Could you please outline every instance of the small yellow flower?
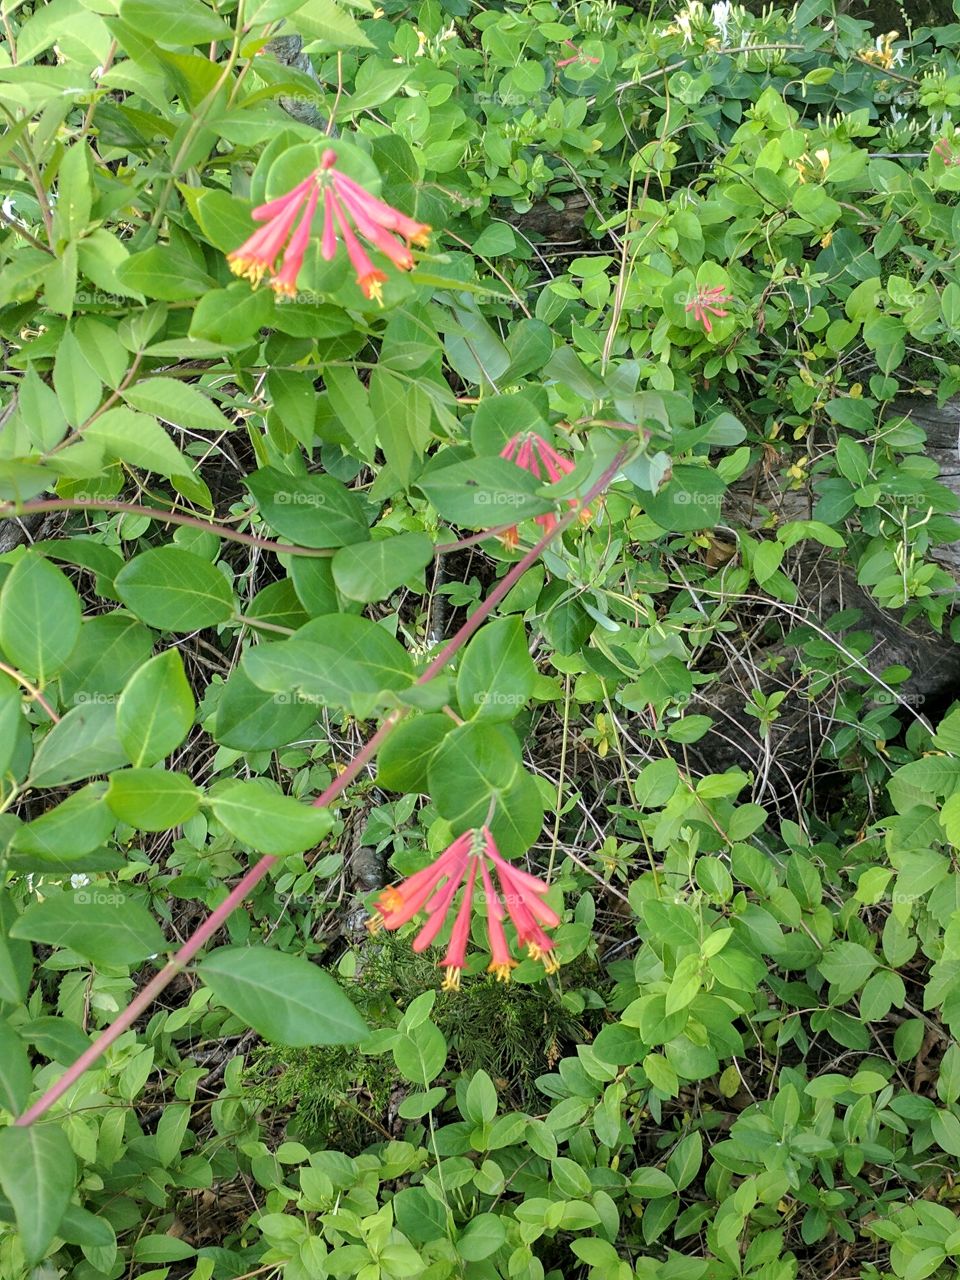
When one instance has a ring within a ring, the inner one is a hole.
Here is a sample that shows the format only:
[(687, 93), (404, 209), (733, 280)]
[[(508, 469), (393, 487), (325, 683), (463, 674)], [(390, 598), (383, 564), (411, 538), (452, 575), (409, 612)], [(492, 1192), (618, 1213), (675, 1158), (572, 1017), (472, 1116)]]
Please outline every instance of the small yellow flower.
[(790, 466), (787, 471), (787, 475), (798, 485), (806, 481), (805, 468), (809, 461), (808, 456), (804, 455), (798, 459), (796, 463)]

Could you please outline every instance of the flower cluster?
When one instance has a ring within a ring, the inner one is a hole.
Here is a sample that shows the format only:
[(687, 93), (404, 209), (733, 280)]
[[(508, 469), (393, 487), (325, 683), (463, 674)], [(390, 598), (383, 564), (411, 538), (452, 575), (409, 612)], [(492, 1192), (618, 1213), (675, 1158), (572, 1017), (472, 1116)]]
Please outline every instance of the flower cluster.
[[(536, 478), (554, 483), (574, 470), (574, 463), (560, 455), (549, 443), (533, 431), (515, 434), (501, 452), (501, 457), (514, 461), (516, 465), (532, 473)], [(547, 533), (552, 533), (558, 522), (552, 512), (534, 517), (537, 524)], [(504, 544), (511, 548), (517, 546), (519, 535), (515, 525), (501, 536)], [(580, 512), (580, 520), (585, 523), (591, 519), (591, 513), (588, 508)], [(570, 498), (567, 503), (572, 507), (577, 507), (577, 500)], [(541, 473), (541, 465), (546, 474)]]
[(893, 44), (899, 37), (899, 31), (890, 31), (884, 35), (877, 37), (873, 48), (868, 47), (859, 51), (857, 55), (861, 60), (886, 70), (903, 64), (904, 57), (902, 49), (894, 50)]
[(709, 334), (713, 330), (710, 315), (717, 317), (726, 317), (729, 313), (719, 305), (731, 301), (733, 295), (728, 294), (723, 286), (717, 286), (709, 289), (701, 287), (695, 296), (685, 307), (685, 312), (693, 311), (694, 319), (703, 325), (705, 332)]
[[(479, 872), (486, 906), (486, 923), (491, 961), (487, 969), (500, 981), (508, 981), (517, 962), (511, 954), (504, 925), (509, 918), (521, 947), (526, 947), (529, 958), (541, 961), (549, 974), (560, 968), (553, 953), (553, 942), (543, 929), (558, 926), (559, 916), (542, 900), (549, 887), (540, 879), (507, 862), (498, 852), (490, 830), (485, 826), (462, 834), (430, 865), (380, 894), (367, 926), (372, 933), (380, 929), (395, 930), (413, 919), (422, 909), (427, 911), (427, 920), (413, 941), (413, 950), (418, 953), (430, 946), (443, 928), (460, 885), (466, 881), (463, 896), (453, 922), (449, 943), (440, 965), (447, 970), (442, 986), (446, 990), (458, 990), (465, 963), (475, 888)], [(488, 863), (492, 864), (497, 880), (496, 888)]]
[[(254, 219), (264, 224), (241, 246), (227, 255), (233, 273), (257, 285), (269, 272), (272, 287), (279, 295), (294, 295), (321, 196), (324, 204), (320, 255), (327, 261), (334, 259), (341, 239), (364, 295), (382, 304), (382, 285), (389, 277), (373, 263), (359, 239), (358, 234), (402, 271), (414, 267), (411, 245), (427, 246), (430, 227), (411, 218), (371, 194), (364, 187), (336, 169), (336, 153), (328, 148), (322, 155), (320, 167), (289, 192), (252, 210)], [(283, 250), (281, 270), (274, 272), (274, 264)]]
[(945, 166), (953, 166), (960, 165), (960, 151), (955, 149), (956, 139), (944, 137), (937, 141), (931, 150), (938, 155), (943, 162)]
[(569, 39), (564, 39), (563, 44), (574, 51), (573, 56), (556, 61), (555, 65), (559, 69), (578, 63), (586, 63), (597, 65), (601, 62), (600, 58), (585, 54), (582, 50)]

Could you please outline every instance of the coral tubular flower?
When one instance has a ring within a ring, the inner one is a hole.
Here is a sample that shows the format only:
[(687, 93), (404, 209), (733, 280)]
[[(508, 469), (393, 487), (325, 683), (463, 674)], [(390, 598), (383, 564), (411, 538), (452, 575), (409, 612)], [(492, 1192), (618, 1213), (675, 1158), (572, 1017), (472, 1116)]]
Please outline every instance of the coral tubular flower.
[(460, 907), (456, 916), (447, 950), (440, 966), (447, 971), (441, 987), (445, 990), (459, 990), (461, 977), (466, 961), (466, 952), (470, 929), (470, 919), (472, 908), (473, 892), (478, 864), (474, 861), (471, 866)]
[(518, 963), (511, 955), (503, 925), (504, 910), (494, 889), (489, 871), (485, 863), (482, 866), (482, 876), (487, 908), (487, 924), (491, 955), (491, 961), (487, 971), (493, 973), (497, 981), (508, 982), (512, 968)]
[(557, 61), (555, 64), (558, 69), (563, 68), (575, 63), (585, 62), (595, 65), (599, 64), (601, 60), (599, 58), (584, 54), (582, 50), (569, 39), (565, 39), (563, 43), (568, 47), (574, 51), (574, 55), (570, 57)]
[(314, 184), (309, 193), (306, 206), (299, 223), (293, 233), (285, 251), (280, 272), (275, 275), (271, 281), (271, 286), (278, 295), (293, 296), (297, 291), (296, 285), (309, 241), (312, 223), (319, 197), (319, 188)]
[(385, 889), (377, 900), (373, 914), (366, 925), (372, 933), (382, 928), (395, 929), (411, 920), (421, 909), (444, 879), (461, 861), (465, 866), (465, 857), (471, 846), (471, 833), (465, 833), (452, 843), (442, 855), (427, 867), (409, 877), (399, 885)]
[(382, 284), (388, 280), (387, 274), (376, 267), (357, 238), (334, 194), (331, 199), (335, 216), (351, 263), (357, 275), (357, 283), (366, 297), (375, 300), (382, 307)]
[(432, 228), (409, 217), (367, 191), (353, 179), (335, 170), (336, 155), (331, 149), (322, 156), (321, 167), (330, 173), (337, 194), (349, 207), (361, 205), (367, 217), (386, 231), (398, 233), (410, 244), (427, 247)]
[[(382, 305), (382, 286), (389, 277), (371, 261), (357, 234), (401, 270), (411, 270), (415, 266), (411, 245), (428, 246), (431, 227), (411, 218), (376, 197), (336, 169), (337, 155), (330, 147), (322, 154), (320, 167), (285, 194), (255, 208), (252, 214), (255, 221), (263, 223), (244, 244), (226, 256), (233, 273), (258, 285), (269, 273), (272, 287), (280, 296), (294, 296), (322, 193), (323, 203), (321, 255), (325, 261), (332, 261), (342, 240), (363, 294)], [(284, 255), (279, 273), (273, 267), (282, 251)]]
[[(515, 434), (499, 455), (528, 471), (538, 479), (555, 483), (573, 471), (575, 464), (561, 455), (545, 440), (535, 432)], [(557, 524), (556, 516), (552, 512), (534, 517), (536, 523), (547, 533), (552, 533)], [(515, 525), (500, 536), (505, 546), (512, 549), (518, 545), (519, 535)], [(588, 507), (579, 512), (581, 522), (586, 523), (593, 517)], [(567, 499), (569, 507), (577, 507), (577, 499)]]
[(723, 286), (716, 286), (709, 289), (701, 287), (694, 298), (685, 306), (686, 313), (692, 311), (696, 321), (702, 324), (706, 333), (712, 332), (712, 323), (709, 316), (726, 317), (729, 313), (719, 305), (733, 300), (733, 295), (728, 294)]
[(424, 909), (428, 919), (413, 940), (412, 948), (418, 954), (434, 943), (445, 924), (460, 886), (466, 881), (463, 896), (455, 916), (447, 949), (440, 966), (446, 970), (442, 989), (458, 990), (465, 965), (477, 875), (481, 878), (486, 909), (486, 927), (491, 960), (487, 970), (499, 981), (508, 981), (517, 962), (510, 949), (504, 925), (507, 918), (514, 927), (519, 945), (526, 948), (529, 957), (542, 963), (549, 974), (560, 968), (555, 958), (553, 942), (545, 931), (561, 923), (558, 914), (543, 901), (549, 887), (540, 879), (506, 861), (499, 852), (487, 826), (461, 834), (432, 864), (380, 894), (367, 927), (373, 931), (398, 929)]
[(945, 137), (937, 141), (934, 145), (932, 149), (943, 162), (945, 166), (952, 166), (960, 164), (960, 154), (954, 151), (953, 146), (953, 140)]
[(227, 256), (231, 271), (242, 278), (248, 279), (256, 286), (267, 272), (272, 272), (274, 263), (284, 246), (300, 211), (309, 199), (309, 188), (312, 178), (295, 188), (285, 196), (253, 210), (254, 218), (266, 222), (244, 244)]

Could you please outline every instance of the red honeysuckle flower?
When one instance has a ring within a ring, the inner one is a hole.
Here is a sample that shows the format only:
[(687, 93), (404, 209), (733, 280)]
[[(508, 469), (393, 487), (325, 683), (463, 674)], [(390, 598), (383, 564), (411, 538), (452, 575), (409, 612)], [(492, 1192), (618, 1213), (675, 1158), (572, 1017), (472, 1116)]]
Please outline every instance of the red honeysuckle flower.
[[(403, 271), (412, 269), (415, 264), (410, 245), (428, 246), (431, 227), (411, 218), (376, 197), (336, 169), (337, 154), (329, 148), (322, 154), (320, 167), (285, 194), (255, 208), (252, 217), (263, 224), (239, 248), (226, 255), (233, 273), (258, 285), (266, 274), (271, 274), (271, 286), (279, 295), (294, 296), (322, 191), (323, 197), (323, 217), (321, 255), (326, 262), (334, 259), (339, 240), (343, 242), (363, 293), (382, 305), (382, 285), (389, 277), (371, 261), (356, 233)], [(275, 273), (274, 264), (286, 245), (280, 270)], [(405, 244), (394, 238), (401, 235)]]
[(357, 283), (366, 297), (375, 299), (382, 307), (382, 285), (388, 278), (386, 273), (376, 267), (356, 236), (334, 194), (331, 198), (331, 205), (351, 263), (357, 274)]
[(447, 971), (441, 987), (445, 990), (459, 990), (461, 977), (466, 961), (466, 951), (469, 938), (474, 884), (476, 878), (477, 864), (475, 860), (470, 867), (462, 900), (456, 916), (447, 950), (440, 964)]
[(558, 969), (552, 940), (544, 930), (558, 926), (560, 918), (542, 899), (549, 889), (545, 882), (505, 860), (499, 852), (487, 826), (463, 833), (434, 861), (399, 884), (381, 891), (368, 924), (370, 931), (398, 929), (424, 909), (428, 918), (412, 942), (413, 951), (420, 953), (434, 942), (446, 921), (459, 888), (466, 877), (466, 885), (441, 966), (447, 971), (442, 985), (445, 990), (458, 990), (465, 965), (477, 872), (482, 880), (486, 911), (486, 924), (491, 960), (487, 970), (499, 981), (508, 981), (517, 962), (511, 954), (503, 922), (509, 917), (521, 946), (526, 947), (528, 956), (541, 962), (549, 974)]
[(291, 237), (283, 257), (281, 269), (271, 281), (271, 286), (279, 295), (292, 296), (297, 292), (296, 285), (299, 272), (302, 266), (310, 235), (312, 222), (319, 198), (319, 190), (314, 183), (310, 190), (303, 214)]
[(574, 50), (574, 56), (559, 60), (555, 64), (558, 69), (583, 61), (596, 65), (600, 63), (601, 59), (586, 54), (569, 39), (565, 39), (563, 43), (568, 47)]
[[(547, 479), (553, 484), (574, 470), (575, 464), (558, 453), (549, 443), (533, 431), (514, 435), (499, 455), (511, 461), (540, 480)], [(557, 524), (557, 518), (552, 512), (534, 517), (535, 522), (547, 533), (552, 533)], [(517, 527), (513, 526), (500, 536), (505, 546), (511, 549), (517, 546), (519, 539)], [(586, 523), (593, 517), (588, 507), (580, 511), (580, 521)], [(577, 499), (567, 499), (569, 507), (577, 507)], [(546, 478), (541, 471), (541, 464), (546, 473)]]
[(696, 295), (685, 307), (685, 311), (689, 313), (692, 309), (696, 321), (702, 323), (706, 334), (712, 332), (712, 323), (709, 316), (726, 317), (729, 313), (719, 305), (733, 300), (733, 295), (727, 293), (724, 286), (718, 286), (708, 289), (701, 285)]
[(274, 263), (285, 243), (301, 210), (308, 200), (309, 186), (312, 178), (301, 183), (285, 196), (253, 210), (254, 219), (266, 220), (264, 225), (254, 232), (244, 244), (226, 256), (233, 273), (258, 285), (267, 272), (272, 272)]
[(945, 137), (938, 140), (932, 149), (942, 160), (945, 166), (952, 166), (960, 164), (960, 155), (954, 152), (952, 143), (950, 139)]

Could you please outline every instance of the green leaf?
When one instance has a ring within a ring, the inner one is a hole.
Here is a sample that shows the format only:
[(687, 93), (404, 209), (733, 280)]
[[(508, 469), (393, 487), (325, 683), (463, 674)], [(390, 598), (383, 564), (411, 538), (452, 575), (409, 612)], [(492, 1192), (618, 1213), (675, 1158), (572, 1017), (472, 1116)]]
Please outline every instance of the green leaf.
[(107, 1220), (72, 1203), (67, 1206), (56, 1234), (69, 1243), (76, 1244), (92, 1249), (101, 1249), (116, 1254), (116, 1236), (113, 1228)]
[(536, 495), (542, 483), (534, 476), (506, 458), (486, 456), (445, 466), (434, 466), (416, 482), (441, 517), (455, 524), (478, 529), (518, 523), (530, 517), (552, 511), (555, 504)]
[(5, 891), (0, 896), (0, 1000), (12, 1004), (18, 1004), (25, 999), (30, 983), (33, 969), (32, 950), (27, 942), (14, 940), (10, 935), (10, 929), (19, 916), (17, 909)]
[(36, 854), (56, 864), (68, 865), (70, 858), (90, 852), (100, 847), (113, 831), (116, 822), (104, 801), (105, 785), (101, 782), (90, 784), (71, 795), (44, 814), (18, 828), (10, 846), (18, 851)]
[[(141, 252), (132, 254), (119, 265), (116, 274), (122, 286), (138, 295), (166, 301), (183, 301), (199, 298), (215, 285), (214, 281), (191, 262), (172, 255), (168, 247), (154, 246)], [(152, 7), (151, 0), (144, 1)]]
[(32, 1083), (32, 1073), (25, 1043), (7, 1021), (0, 1019), (0, 1105), (16, 1117), (24, 1110), (29, 1097)]
[(676, 1073), (671, 1065), (660, 1053), (650, 1053), (643, 1059), (642, 1066), (644, 1071), (653, 1086), (668, 1097), (675, 1097), (679, 1089), (679, 1083)]
[(821, 973), (838, 991), (840, 995), (847, 996), (860, 989), (879, 963), (876, 956), (858, 943), (839, 941), (831, 944), (818, 966)]
[(63, 156), (58, 173), (58, 196), (55, 214), (55, 235), (65, 241), (77, 239), (87, 229), (90, 217), (93, 193), (92, 166), (89, 148), (81, 141), (70, 147)]
[(494, 721), (508, 721), (518, 714), (531, 695), (536, 677), (536, 669), (529, 655), (524, 625), (519, 618), (511, 617), (489, 623), (479, 631), (467, 647), (457, 677), (457, 696), (461, 714), (468, 719)]
[(105, 800), (115, 817), (137, 830), (156, 832), (172, 829), (183, 824), (198, 811), (202, 797), (201, 791), (183, 774), (154, 769), (123, 769), (112, 773)]
[(960, 1120), (953, 1112), (938, 1110), (931, 1120), (931, 1132), (934, 1139), (942, 1150), (953, 1156), (960, 1157)]
[(520, 751), (515, 736), (509, 731), (492, 724), (473, 722), (456, 727), (446, 738), (437, 754), (431, 759), (428, 770), (429, 790), (440, 813), (459, 831), (482, 825), (486, 820), (490, 804), (506, 793), (521, 771)]
[(67, 432), (68, 425), (55, 392), (39, 376), (31, 366), (20, 382), (18, 401), (19, 414), (33, 444), (40, 450), (47, 451), (57, 445)]
[(423, 533), (405, 533), (342, 547), (332, 558), (332, 571), (335, 584), (346, 598), (367, 603), (386, 599), (394, 590), (403, 585), (416, 586), (415, 578), (433, 557), (434, 549), (431, 539)]
[(503, 1245), (506, 1239), (506, 1227), (503, 1219), (500, 1215), (492, 1213), (482, 1213), (474, 1216), (456, 1240), (455, 1248), (459, 1256), (469, 1262), (480, 1261), (491, 1256)]
[[(248, 283), (237, 281), (225, 289), (211, 289), (204, 293), (193, 311), (189, 333), (189, 338), (232, 348), (249, 346), (261, 328), (269, 326), (280, 327), (275, 311), (274, 295), (270, 289), (251, 290)], [(244, 239), (242, 234), (223, 247), (228, 250), (236, 247)], [(248, 214), (244, 230), (249, 231), (250, 222)], [(223, 193), (211, 192), (215, 196)]]
[(53, 372), (53, 384), (64, 416), (71, 427), (79, 428), (101, 404), (102, 383), (86, 360), (75, 336), (68, 329), (60, 338), (57, 348)]
[(82, 612), (79, 597), (66, 575), (34, 551), (29, 551), (17, 561), (0, 589), (0, 645), (8, 661), (43, 686), (65, 665), (77, 642), (80, 632)]
[(404, 1078), (419, 1086), (426, 1087), (439, 1075), (446, 1063), (447, 1047), (443, 1034), (435, 1024), (428, 1020), (408, 1028), (392, 1045), (392, 1054), (397, 1069)]
[(298, 692), (320, 704), (338, 705), (351, 709), (359, 699), (368, 701), (383, 691), (404, 690), (413, 683), (413, 667), (410, 657), (399, 643), (382, 627), (364, 618), (341, 615), (332, 615), (315, 619), (300, 630), (293, 639), (248, 650), (243, 659), (243, 667), (256, 687), (273, 692)]
[(508, 789), (500, 796), (492, 818), (488, 825), (501, 854), (510, 858), (525, 853), (537, 838), (543, 825), (544, 811), (540, 790), (535, 778), (522, 768)]
[(42, 1260), (55, 1235), (68, 1205), (76, 1176), (76, 1162), (71, 1146), (61, 1128), (48, 1121), (28, 1127), (10, 1127), (0, 1130), (0, 1186), (13, 1206), (24, 1255), (29, 1266)]
[(120, 740), (132, 764), (136, 766), (152, 765), (163, 759), (183, 741), (193, 724), (196, 708), (178, 649), (171, 649), (147, 661), (128, 682), (117, 704), (117, 729)]
[(262, 690), (254, 685), (242, 667), (234, 670), (227, 680), (217, 706), (213, 736), (218, 743), (242, 751), (256, 751), (284, 745), (302, 736), (317, 719), (319, 708), (314, 700), (304, 700), (291, 693), (275, 693)]
[(167, 950), (168, 945), (156, 922), (143, 905), (126, 894), (120, 886), (104, 888), (91, 885), (84, 888), (54, 894), (30, 905), (11, 928), (11, 936), (58, 947), (69, 947), (98, 967), (121, 967), (130, 965)]
[(493, 1083), (487, 1072), (481, 1069), (474, 1073), (467, 1088), (464, 1101), (464, 1113), (466, 1118), (477, 1124), (490, 1124), (496, 1115), (498, 1106), (497, 1093)]
[(683, 1190), (693, 1181), (700, 1169), (703, 1157), (703, 1139), (700, 1131), (693, 1131), (680, 1141), (668, 1159), (666, 1165), (666, 1173), (678, 1191)]
[[(442, 1203), (420, 1185), (399, 1190), (391, 1202), (398, 1229), (415, 1244), (423, 1245), (445, 1237), (447, 1229), (447, 1211)], [(444, 1097), (445, 1091), (440, 1090), (440, 1097)], [(434, 1099), (431, 1105), (435, 1105), (439, 1099)], [(414, 1095), (425, 1097), (429, 1095)]]
[(264, 468), (246, 477), (246, 483), (257, 502), (264, 520), (280, 535), (303, 547), (316, 548), (337, 548), (369, 540), (369, 530), (363, 508), (358, 498), (339, 481), (330, 475), (292, 476), (271, 468)]
[(127, 758), (116, 732), (115, 708), (112, 703), (91, 703), (73, 708), (51, 729), (36, 751), (30, 777), (33, 785), (39, 787), (55, 787), (106, 773), (127, 763)]
[(130, 560), (117, 575), (115, 582), (117, 592), (124, 604), (147, 624), (169, 632), (188, 632), (224, 622), (232, 617), (234, 609), (233, 591), (223, 574), (211, 563), (200, 556), (173, 546), (165, 546), (146, 551)]
[(0, 673), (0, 776), (5, 774), (13, 760), (22, 726), (27, 726), (23, 714), (19, 685), (10, 676)]
[[(83, 620), (78, 641), (70, 655), (68, 666), (59, 673), (59, 681), (62, 698), (65, 704), (112, 700), (138, 668), (151, 657), (153, 649), (153, 634), (125, 612), (119, 611)], [(116, 556), (116, 568), (111, 571), (111, 575), (122, 567), (123, 561)], [(102, 592), (107, 588), (98, 580), (98, 591)]]
[(231, 35), (230, 28), (206, 5), (199, 0), (166, 0), (161, 7), (149, 0), (122, 0), (119, 16), (142, 36), (159, 44), (180, 47), (213, 41), (228, 40)]
[(198, 975), (224, 1005), (270, 1042), (295, 1046), (349, 1044), (363, 1039), (370, 1031), (345, 993), (330, 975), (304, 958), (261, 946), (216, 948), (197, 965)]
[(122, 406), (109, 410), (98, 417), (84, 432), (84, 439), (101, 443), (107, 459), (117, 459), (130, 465), (168, 477), (191, 475), (194, 464), (182, 454), (154, 418)]
[(232, 430), (235, 424), (228, 420), (217, 406), (195, 386), (173, 378), (153, 377), (134, 384), (123, 391), (123, 397), (129, 405), (173, 425), (193, 430), (209, 430), (220, 432)]
[(229, 781), (218, 785), (208, 793), (207, 803), (217, 821), (242, 844), (259, 852), (276, 855), (299, 853), (316, 846), (330, 831), (333, 822), (328, 811), (281, 794), (262, 781)]
[(688, 532), (715, 526), (721, 522), (721, 513), (726, 486), (720, 475), (708, 467), (681, 464), (674, 467), (671, 479), (661, 491), (643, 499), (646, 510), (650, 517), (664, 529), (669, 531)]
[(290, 25), (303, 34), (322, 41), (336, 49), (369, 48), (371, 44), (354, 19), (331, 0), (307, 0), (289, 19)]
[(425, 792), (428, 785), (428, 765), (443, 739), (454, 728), (454, 721), (446, 714), (432, 713), (402, 722), (387, 738), (377, 757), (377, 785), (399, 792)]

